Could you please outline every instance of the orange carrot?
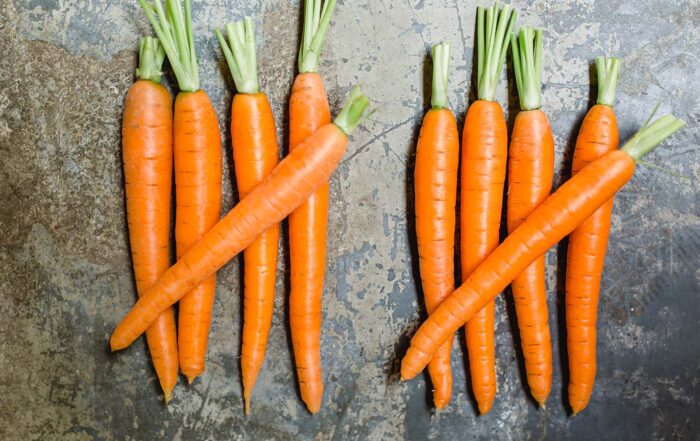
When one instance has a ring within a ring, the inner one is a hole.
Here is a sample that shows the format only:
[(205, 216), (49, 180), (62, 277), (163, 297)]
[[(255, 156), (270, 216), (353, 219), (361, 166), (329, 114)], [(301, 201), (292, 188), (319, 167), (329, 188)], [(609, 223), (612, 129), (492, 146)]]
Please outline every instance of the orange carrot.
[[(169, 248), (170, 205), (172, 174), (172, 99), (168, 91), (160, 82), (160, 70), (164, 57), (164, 52), (157, 39), (145, 37), (140, 41), (139, 67), (137, 71), (138, 81), (132, 85), (126, 97), (122, 123), (123, 158), (125, 181), (126, 204), (130, 243), (137, 289), (139, 296), (148, 290), (167, 269), (170, 263)], [(174, 311), (171, 307), (159, 315), (153, 325), (148, 328), (146, 335), (154, 366), (167, 402), (171, 399), (178, 374), (178, 353)]]
[[(302, 399), (311, 413), (320, 411), (323, 394), (323, 385), (320, 355), (322, 297), (325, 272), (329, 185), (325, 183), (289, 216), (290, 280), (289, 317), (297, 376)], [(319, 128), (331, 122), (331, 117), (325, 89), (318, 70), (320, 52), (335, 4), (335, 0), (326, 0), (321, 9), (321, 0), (305, 0), (304, 13), (304, 27), (298, 65), (299, 73), (296, 77), (292, 89), (289, 106), (289, 148), (291, 152)]]
[[(566, 279), (566, 325), (569, 372), (570, 376), (568, 390), (570, 406), (575, 414), (580, 412), (588, 405), (592, 391), (596, 370), (596, 326), (598, 301), (614, 199), (610, 199), (576, 229), (569, 237)], [(617, 148), (618, 140), (618, 130), (613, 106), (619, 73), (620, 59), (599, 57), (596, 61), (598, 74), (598, 103), (590, 109), (583, 122), (577, 140), (573, 157), (572, 174), (576, 174), (589, 163)]]
[[(499, 8), (493, 6), (486, 9), (479, 7), (477, 11), (477, 62), (478, 100), (470, 106), (465, 119), (462, 141), (460, 218), (461, 271), (463, 280), (498, 246), (507, 153), (507, 126), (501, 107), (495, 100), (495, 91), (502, 68), (509, 41), (509, 37), (517, 15), (506, 6)], [(485, 414), (491, 409), (496, 393), (494, 326), (495, 305), (491, 300), (467, 324), (465, 330), (472, 389), (481, 414)]]
[(636, 162), (667, 137), (684, 126), (684, 122), (666, 114), (652, 124), (646, 124), (626, 145), (623, 149), (610, 152), (586, 166), (536, 208), (521, 225), (517, 228), (475, 269), (464, 283), (448, 297), (417, 331), (403, 360), (401, 370), (402, 379), (412, 379), (423, 370), (440, 347), (461, 326), (468, 321), (524, 270), (551, 247), (566, 236), (612, 197), (632, 177)]
[[(542, 38), (541, 31), (526, 27), (521, 27), (518, 39), (511, 34), (511, 46), (513, 54), (513, 62), (521, 109), (515, 120), (510, 146), (508, 168), (507, 224), (509, 233), (513, 231), (550, 195), (554, 169), (554, 140), (546, 114), (541, 109), (540, 89)], [(551, 389), (552, 373), (552, 354), (545, 281), (545, 258), (542, 256), (515, 278), (511, 285), (515, 306), (528, 384), (533, 397), (543, 408)]]
[[(174, 120), (174, 150), (176, 201), (176, 221), (175, 225), (176, 247), (178, 258), (182, 258), (220, 218), (221, 203), (222, 157), (220, 136), (216, 114), (207, 94), (199, 88), (199, 77), (191, 25), (190, 1), (184, 0), (184, 10), (179, 0), (166, 0), (164, 10), (159, 0), (152, 6), (143, 0), (139, 0), (161, 41), (178, 81), (180, 91), (175, 101)], [(197, 286), (193, 286), (189, 295), (183, 298), (179, 306), (179, 338), (180, 368), (190, 383), (204, 371), (210, 323), (215, 291), (216, 278), (214, 273)]]
[(359, 123), (368, 103), (367, 98), (360, 92), (359, 88), (355, 88), (333, 123), (323, 126), (292, 151), (270, 174), (264, 182), (257, 187), (234, 208), (174, 265), (146, 292), (118, 325), (110, 340), (112, 350), (122, 349), (130, 345), (155, 319), (160, 313), (186, 295), (189, 290), (211, 275), (250, 244), (262, 233), (279, 222), (307, 199), (318, 187), (326, 182), (337, 167), (346, 149), (348, 135)]
[[(228, 24), (226, 28), (230, 44), (230, 49), (221, 32), (215, 31), (232, 74), (238, 93), (234, 96), (231, 113), (231, 124), (232, 144), (236, 178), (240, 199), (244, 198), (265, 179), (278, 163), (278, 148), (273, 113), (266, 95), (259, 90), (255, 51), (254, 31), (251, 18), (246, 17), (244, 21)], [(244, 322), (242, 339), (241, 366), (245, 413), (249, 414), (250, 400), (257, 377), (263, 363), (272, 320), (280, 233), (279, 224), (275, 224), (261, 235), (244, 250)]]
[[(456, 218), (456, 200), (459, 157), (459, 138), (456, 120), (447, 102), (448, 67), (449, 63), (449, 44), (443, 43), (432, 47), (433, 66), (432, 93), (432, 108), (424, 118), (417, 145), (415, 169), (415, 195), (416, 229), (421, 279), (427, 309), (429, 314), (454, 290), (454, 241)], [(452, 342), (450, 338), (432, 359), (429, 365), (430, 377), (434, 388), (433, 399), (438, 410), (444, 408), (450, 400), (452, 389), (452, 375), (450, 363)]]

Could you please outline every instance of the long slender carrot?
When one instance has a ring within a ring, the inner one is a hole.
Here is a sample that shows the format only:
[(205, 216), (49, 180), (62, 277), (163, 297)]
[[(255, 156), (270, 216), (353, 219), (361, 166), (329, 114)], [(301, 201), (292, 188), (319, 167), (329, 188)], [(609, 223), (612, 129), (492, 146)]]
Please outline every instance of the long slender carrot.
[[(216, 33), (236, 85), (237, 93), (233, 99), (231, 114), (231, 131), (236, 180), (240, 198), (244, 198), (265, 179), (278, 163), (278, 149), (274, 117), (267, 97), (259, 88), (257, 73), (255, 40), (252, 19), (247, 16), (244, 21), (227, 24), (226, 29), (230, 44), (230, 49), (219, 29)], [(279, 224), (275, 224), (261, 235), (244, 250), (244, 321), (242, 338), (241, 367), (245, 414), (249, 413), (251, 395), (259, 372), (264, 362), (266, 347), (272, 320), (280, 233)]]
[[(595, 378), (596, 368), (596, 325), (598, 300), (613, 207), (612, 198), (582, 223), (569, 237), (566, 279), (566, 321), (567, 343), (570, 376), (568, 390), (570, 404), (574, 414), (583, 410), (589, 403)], [(620, 66), (620, 59), (598, 57), (596, 61), (598, 76), (598, 95), (597, 104), (590, 109), (583, 122), (575, 146), (572, 169), (572, 174), (576, 174), (589, 163), (617, 148), (618, 140), (618, 129), (613, 107)]]
[(412, 339), (410, 346), (402, 361), (401, 374), (403, 379), (412, 379), (423, 370), (440, 347), (461, 326), (468, 321), (524, 270), (553, 245), (565, 237), (613, 196), (633, 175), (636, 162), (667, 137), (684, 126), (684, 122), (671, 115), (666, 115), (651, 124), (646, 124), (622, 149), (609, 152), (585, 167), (557, 190), (529, 215), (527, 219), (506, 238), (471, 274), (461, 287), (457, 288), (420, 327)]
[[(462, 141), (460, 219), (461, 270), (463, 281), (498, 246), (503, 194), (506, 172), (507, 148), (507, 126), (501, 107), (495, 100), (495, 91), (502, 69), (511, 31), (517, 16), (507, 5), (502, 8), (492, 6), (486, 9), (479, 7), (477, 11), (477, 64), (478, 100), (470, 106), (465, 119)], [(491, 409), (496, 393), (494, 326), (495, 304), (489, 301), (467, 324), (465, 330), (472, 389), (481, 414), (485, 414)]]
[[(174, 118), (174, 149), (176, 200), (176, 217), (175, 230), (177, 255), (179, 259), (219, 220), (221, 207), (222, 156), (219, 129), (215, 111), (207, 94), (200, 89), (197, 60), (191, 26), (190, 1), (185, 0), (183, 9), (180, 0), (165, 0), (165, 10), (160, 0), (156, 0), (154, 5), (139, 0), (161, 41), (176, 76), (180, 89), (175, 101)], [(183, 298), (179, 305), (179, 329), (178, 340), (181, 370), (190, 383), (204, 371), (209, 330), (217, 277), (212, 274), (197, 286), (193, 286), (189, 295)]]
[[(322, 299), (325, 270), (329, 186), (326, 182), (289, 216), (290, 278), (289, 311), (291, 334), (298, 381), (302, 399), (311, 413), (320, 411), (323, 394), (323, 385), (320, 354)], [(321, 8), (321, 0), (305, 0), (304, 13), (304, 28), (298, 63), (299, 72), (293, 84), (289, 106), (289, 150), (293, 151), (305, 139), (321, 127), (329, 123), (331, 119), (327, 97), (323, 82), (318, 72), (319, 56), (335, 5), (335, 0), (326, 0)]]
[[(137, 73), (138, 81), (133, 84), (127, 93), (122, 122), (123, 157), (128, 227), (135, 278), (139, 296), (149, 289), (167, 269), (170, 263), (169, 247), (170, 207), (173, 153), (172, 138), (172, 99), (169, 92), (160, 82), (160, 70), (164, 57), (163, 49), (157, 39), (145, 37), (140, 40), (139, 66)], [(148, 329), (146, 335), (154, 366), (167, 402), (171, 399), (178, 375), (178, 356), (175, 320), (173, 308), (169, 308), (162, 313)]]
[[(431, 108), (424, 118), (417, 145), (415, 169), (415, 197), (416, 229), (421, 279), (427, 309), (429, 314), (454, 290), (454, 242), (456, 219), (456, 200), (459, 159), (459, 137), (456, 120), (447, 103), (447, 94), (449, 55), (449, 43), (443, 43), (432, 47), (433, 68)], [(448, 339), (429, 363), (430, 376), (433, 386), (433, 400), (438, 409), (444, 408), (450, 400), (453, 382), (450, 362), (453, 339)]]
[[(546, 114), (541, 109), (541, 68), (542, 36), (541, 31), (521, 26), (518, 39), (511, 34), (511, 46), (513, 54), (513, 62), (521, 110), (515, 120), (510, 146), (508, 169), (507, 225), (509, 233), (513, 231), (524, 222), (528, 215), (550, 195), (554, 169), (554, 140)], [(515, 278), (511, 286), (515, 305), (528, 385), (535, 400), (543, 407), (550, 392), (552, 380), (552, 353), (545, 280), (545, 258), (542, 256)]]
[(368, 100), (356, 87), (333, 123), (323, 126), (292, 151), (270, 174), (264, 182), (257, 187), (234, 208), (174, 265), (165, 272), (152, 288), (145, 293), (118, 325), (110, 340), (112, 350), (122, 349), (130, 345), (155, 319), (160, 313), (186, 295), (190, 289), (211, 275), (256, 239), (260, 234), (279, 222), (307, 199), (318, 187), (326, 182), (337, 167), (346, 149), (348, 134), (359, 124), (368, 105)]

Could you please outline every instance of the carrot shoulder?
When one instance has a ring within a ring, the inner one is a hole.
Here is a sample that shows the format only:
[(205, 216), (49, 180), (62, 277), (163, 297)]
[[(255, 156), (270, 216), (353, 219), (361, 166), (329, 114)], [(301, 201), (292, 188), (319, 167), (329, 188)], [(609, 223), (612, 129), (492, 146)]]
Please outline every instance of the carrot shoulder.
[(471, 318), (524, 270), (553, 245), (565, 237), (608, 200), (632, 177), (636, 161), (650, 151), (667, 137), (684, 126), (684, 122), (666, 114), (650, 125), (645, 125), (626, 145), (622, 150), (612, 151), (586, 166), (549, 197), (480, 264), (463, 284), (448, 297), (417, 331), (402, 362), (401, 373), (403, 379), (411, 379), (421, 372), (442, 344), (461, 326)]
[[(315, 413), (320, 410), (323, 397), (323, 384), (321, 364), (321, 338), (322, 298), (326, 265), (326, 249), (329, 187), (328, 183), (324, 183), (300, 206), (289, 215), (290, 277), (289, 318), (296, 371), (301, 397), (310, 412)], [(293, 84), (289, 105), (289, 150), (292, 151), (319, 128), (329, 123), (331, 119), (329, 106), (323, 82), (318, 72), (320, 52), (335, 5), (335, 0), (326, 0), (321, 8), (321, 0), (305, 0), (304, 11), (304, 25), (298, 63), (299, 72)]]
[[(447, 103), (447, 93), (449, 54), (449, 44), (443, 43), (432, 47), (433, 68), (432, 107), (424, 118), (417, 145), (415, 169), (415, 200), (416, 230), (422, 287), (427, 310), (430, 315), (454, 289), (454, 241), (456, 221), (456, 201), (459, 154), (459, 138), (456, 120)], [(452, 375), (450, 362), (453, 339), (449, 339), (439, 350), (428, 365), (433, 389), (433, 401), (439, 410), (448, 404), (452, 391)]]
[[(139, 296), (148, 290), (167, 269), (170, 263), (169, 228), (173, 154), (172, 131), (172, 99), (169, 92), (160, 82), (160, 70), (164, 55), (162, 47), (157, 39), (145, 37), (140, 41), (139, 67), (137, 71), (138, 81), (132, 85), (126, 97), (122, 123), (123, 158), (128, 228), (136, 286)], [(165, 402), (170, 401), (178, 377), (178, 353), (174, 311), (170, 307), (160, 315), (146, 333), (152, 360), (164, 394)]]
[[(477, 78), (478, 100), (470, 106), (465, 119), (462, 141), (460, 223), (461, 272), (463, 281), (498, 245), (506, 170), (507, 148), (507, 126), (501, 107), (495, 100), (495, 93), (509, 42), (509, 36), (517, 15), (507, 6), (500, 8), (493, 6), (486, 9), (477, 8)], [(466, 325), (465, 332), (472, 389), (481, 415), (490, 411), (496, 395), (495, 344), (494, 337), (495, 303), (491, 300)]]
[[(566, 327), (569, 375), (568, 396), (570, 405), (574, 414), (583, 410), (590, 400), (596, 373), (596, 325), (598, 300), (613, 207), (613, 199), (610, 199), (570, 234), (569, 239), (566, 274)], [(598, 57), (596, 61), (598, 73), (598, 97), (596, 105), (591, 108), (584, 119), (575, 146), (572, 168), (572, 174), (576, 174), (590, 162), (617, 148), (618, 142), (618, 129), (613, 107), (620, 63), (619, 59)]]
[(173, 266), (146, 292), (118, 325), (110, 340), (111, 349), (116, 350), (129, 346), (151, 324), (158, 314), (176, 302), (201, 281), (210, 276), (251, 243), (263, 232), (279, 222), (303, 202), (321, 185), (326, 182), (339, 163), (346, 149), (348, 134), (359, 124), (368, 104), (367, 98), (356, 88), (332, 124), (325, 125), (308, 138), (275, 167), (266, 180), (237, 205)]
[[(518, 38), (511, 36), (511, 46), (513, 54), (513, 63), (521, 110), (516, 117), (510, 145), (508, 168), (507, 226), (509, 232), (515, 230), (527, 217), (536, 208), (550, 195), (554, 168), (554, 140), (546, 114), (541, 110), (541, 66), (542, 38), (541, 31), (521, 26)], [(533, 398), (543, 407), (551, 389), (552, 375), (552, 353), (545, 280), (545, 257), (541, 256), (514, 279), (511, 285), (515, 307), (528, 385)]]
[[(273, 113), (266, 95), (260, 91), (257, 77), (256, 54), (253, 24), (249, 16), (245, 20), (226, 25), (230, 47), (217, 29), (217, 35), (238, 91), (233, 100), (231, 114), (231, 130), (233, 154), (237, 186), (240, 198), (243, 199), (266, 178), (278, 163), (278, 148)], [(273, 313), (280, 231), (279, 224), (275, 224), (263, 233), (244, 250), (244, 303), (241, 364), (245, 414), (249, 413), (251, 395), (259, 372), (263, 364)]]

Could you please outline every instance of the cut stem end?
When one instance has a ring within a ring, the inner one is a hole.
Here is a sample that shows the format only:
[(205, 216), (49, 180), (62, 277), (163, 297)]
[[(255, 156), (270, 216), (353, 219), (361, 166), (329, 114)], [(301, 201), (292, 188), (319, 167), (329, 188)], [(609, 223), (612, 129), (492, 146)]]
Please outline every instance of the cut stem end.
[(348, 135), (362, 122), (364, 114), (369, 105), (369, 100), (362, 92), (359, 86), (355, 86), (349, 96), (346, 100), (341, 110), (338, 114), (333, 122), (337, 127), (347, 135)]

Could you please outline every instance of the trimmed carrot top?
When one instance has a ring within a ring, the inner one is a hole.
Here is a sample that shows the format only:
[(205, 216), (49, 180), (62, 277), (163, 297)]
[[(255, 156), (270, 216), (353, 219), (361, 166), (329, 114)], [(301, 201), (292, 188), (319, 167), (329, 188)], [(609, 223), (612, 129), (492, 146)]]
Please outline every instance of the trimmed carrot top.
[(521, 27), (517, 39), (513, 32), (510, 37), (513, 56), (513, 63), (519, 98), (520, 106), (523, 111), (539, 109), (541, 106), (541, 65), (542, 43), (542, 31), (529, 27)]
[(184, 11), (180, 0), (165, 0), (165, 8), (160, 0), (156, 0), (152, 3), (145, 0), (138, 0), (144, 10), (162, 45), (177, 79), (178, 84), (181, 91), (192, 92), (199, 90), (200, 86), (197, 59), (194, 46), (194, 40), (192, 30), (190, 0), (184, 0)]
[(477, 12), (477, 77), (478, 99), (488, 101), (494, 101), (496, 88), (504, 62), (510, 36), (517, 17), (517, 11), (511, 11), (508, 5), (504, 5), (501, 9), (497, 3), (489, 8), (478, 7)]
[[(329, 25), (331, 16), (337, 0), (305, 0), (304, 11), (304, 21), (302, 41), (298, 59), (298, 67), (299, 73), (314, 73), (318, 71), (318, 67), (320, 54)], [(323, 7), (320, 6), (323, 1)]]
[(369, 100), (362, 92), (359, 86), (355, 86), (349, 96), (344, 103), (342, 108), (332, 123), (339, 128), (345, 135), (348, 135), (364, 120), (363, 115), (369, 104)]
[(140, 39), (139, 52), (139, 65), (135, 72), (138, 80), (149, 80), (160, 84), (162, 72), (161, 69), (165, 57), (165, 53), (163, 47), (157, 38), (145, 36)]
[(226, 24), (226, 31), (229, 41), (228, 45), (223, 35), (217, 28), (215, 31), (236, 86), (238, 93), (253, 94), (259, 92), (259, 86), (257, 70), (255, 39), (253, 23), (251, 17), (247, 17), (242, 21), (235, 22)]
[(655, 109), (639, 131), (626, 143), (622, 150), (629, 154), (637, 162), (644, 156), (671, 135), (685, 126), (685, 122), (671, 114), (664, 115), (650, 124), (650, 122), (656, 111)]
[(621, 60), (619, 58), (603, 57), (596, 57), (596, 63), (598, 86), (597, 104), (601, 104), (613, 107), (615, 99), (617, 85), (619, 78)]
[(433, 76), (432, 77), (432, 91), (431, 102), (432, 108), (446, 108), (448, 105), (447, 93), (449, 65), (449, 51), (450, 45), (446, 41), (432, 47)]

